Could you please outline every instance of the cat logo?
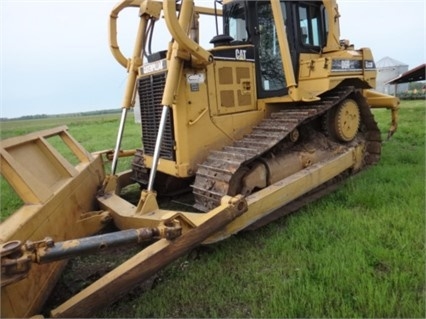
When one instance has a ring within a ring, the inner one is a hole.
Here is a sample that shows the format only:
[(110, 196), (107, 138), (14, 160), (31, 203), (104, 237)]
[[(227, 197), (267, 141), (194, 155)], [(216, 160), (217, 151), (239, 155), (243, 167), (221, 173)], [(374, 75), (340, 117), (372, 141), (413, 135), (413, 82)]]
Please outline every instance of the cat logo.
[(235, 52), (235, 56), (237, 60), (246, 60), (246, 50), (244, 50), (236, 49)]

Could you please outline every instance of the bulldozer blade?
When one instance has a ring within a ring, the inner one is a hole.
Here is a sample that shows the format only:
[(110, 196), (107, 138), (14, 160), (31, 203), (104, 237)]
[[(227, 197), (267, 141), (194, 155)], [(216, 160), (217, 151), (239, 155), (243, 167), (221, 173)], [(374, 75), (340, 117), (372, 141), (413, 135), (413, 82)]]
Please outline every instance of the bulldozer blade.
[[(23, 242), (43, 239), (47, 234), (59, 241), (91, 235), (99, 231), (110, 217), (107, 212), (97, 211), (98, 207), (93, 197), (86, 194), (94, 194), (104, 178), (103, 164), (100, 156), (93, 156), (68, 134), (66, 125), (18, 137), (2, 140), (0, 150), (0, 161), (1, 173), (21, 198), (24, 204), (20, 209), (0, 224), (0, 244), (15, 240)], [(42, 265), (34, 265), (21, 281), (12, 283), (1, 290), (1, 317), (17, 318), (28, 317), (40, 311), (42, 306), (52, 290), (66, 264), (66, 260)], [(63, 142), (78, 161), (78, 165), (72, 165), (52, 144), (49, 138), (57, 138)]]
[(228, 224), (247, 210), (247, 204), (241, 196), (235, 197), (226, 197), (230, 200), (210, 212), (211, 218), (207, 219), (204, 223), (188, 231), (172, 241), (162, 239), (149, 246), (77, 294), (55, 309), (51, 311), (51, 317), (86, 317), (98, 309), (106, 306), (119, 299), (126, 293), (154, 274), (159, 270), (197, 246), (210, 236)]

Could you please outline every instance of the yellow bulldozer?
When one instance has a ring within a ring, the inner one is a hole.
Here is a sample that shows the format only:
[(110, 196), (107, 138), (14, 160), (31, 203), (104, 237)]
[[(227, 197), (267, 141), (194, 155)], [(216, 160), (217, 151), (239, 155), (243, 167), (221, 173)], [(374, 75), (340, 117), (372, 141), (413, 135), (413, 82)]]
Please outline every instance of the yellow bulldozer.
[[(128, 72), (117, 139), (109, 151), (89, 153), (62, 127), (1, 140), (1, 172), (25, 204), (0, 225), (1, 261), (1, 317), (29, 317), (40, 313), (69, 258), (113, 247), (144, 242), (143, 249), (106, 275), (50, 311), (50, 317), (84, 317), (109, 304), (173, 261), (199, 245), (217, 242), (246, 229), (254, 229), (292, 212), (339, 187), (342, 181), (380, 160), (381, 135), (370, 108), (377, 107), (390, 109), (392, 114), (391, 136), (397, 127), (398, 99), (375, 92), (376, 68), (372, 53), (368, 48), (356, 49), (349, 41), (340, 39), (338, 6), (335, 0), (311, 1), (282, 1), (211, 0), (207, 7), (196, 6), (192, 0), (123, 0), (111, 10), (109, 27), (111, 52), (115, 58)], [(126, 8), (136, 8), (139, 23), (132, 57), (126, 58), (121, 52), (117, 39), (118, 16)], [(127, 114), (133, 106), (140, 114), (142, 142), (139, 150), (121, 150)], [(158, 195), (178, 195), (189, 194), (191, 206), (186, 212), (163, 208)], [(165, 22), (170, 42), (160, 51), (152, 53), (152, 42), (167, 35), (155, 33), (158, 22)], [(132, 203), (121, 197), (121, 189), (130, 184), (139, 184), (141, 189), (138, 203)], [(199, 27), (205, 15), (215, 22), (216, 34), (212, 39), (204, 39)], [(51, 137), (58, 137), (76, 160), (72, 162), (49, 142)], [(117, 173), (117, 162), (124, 156), (133, 156), (131, 169)], [(119, 230), (111, 233), (99, 231), (112, 223)], [(111, 161), (111, 171), (107, 174), (104, 167), (105, 160)]]

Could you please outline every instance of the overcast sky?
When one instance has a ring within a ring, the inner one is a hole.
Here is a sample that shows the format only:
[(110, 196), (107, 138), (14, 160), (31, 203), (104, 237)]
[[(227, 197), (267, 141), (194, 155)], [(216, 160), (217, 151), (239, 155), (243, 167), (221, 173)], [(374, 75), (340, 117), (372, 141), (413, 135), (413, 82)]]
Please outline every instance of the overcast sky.
[[(0, 45), (1, 49), (0, 90), (1, 99), (0, 116), (10, 118), (36, 114), (54, 114), (120, 108), (126, 79), (126, 71), (113, 59), (108, 46), (108, 33), (107, 24), (110, 11), (117, 1), (101, 0), (56, 0), (0, 0), (1, 28)], [(404, 0), (394, 1), (372, 0), (368, 1), (356, 0), (338, 0), (341, 16), (341, 38), (348, 39), (358, 47), (371, 47), (376, 61), (388, 56), (408, 64), (410, 69), (425, 62), (426, 24), (425, 0)], [(137, 10), (129, 9), (119, 17), (119, 45), (126, 55), (130, 55), (133, 42), (133, 34), (136, 30)], [(213, 0), (198, 0), (198, 3), (211, 4)]]

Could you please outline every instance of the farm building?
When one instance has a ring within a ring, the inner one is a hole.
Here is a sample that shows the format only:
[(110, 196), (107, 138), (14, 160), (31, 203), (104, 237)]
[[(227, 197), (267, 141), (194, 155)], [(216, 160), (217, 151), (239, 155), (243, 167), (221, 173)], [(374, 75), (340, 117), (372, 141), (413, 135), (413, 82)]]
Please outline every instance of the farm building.
[(396, 78), (400, 75), (408, 70), (408, 65), (402, 62), (396, 60), (389, 57), (385, 57), (380, 60), (376, 63), (377, 73), (376, 90), (380, 92), (393, 95), (402, 93), (408, 91), (408, 83), (398, 85), (395, 93), (395, 86), (386, 83)]

